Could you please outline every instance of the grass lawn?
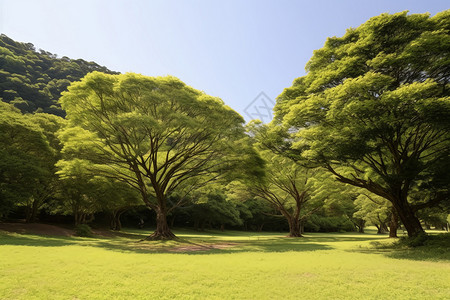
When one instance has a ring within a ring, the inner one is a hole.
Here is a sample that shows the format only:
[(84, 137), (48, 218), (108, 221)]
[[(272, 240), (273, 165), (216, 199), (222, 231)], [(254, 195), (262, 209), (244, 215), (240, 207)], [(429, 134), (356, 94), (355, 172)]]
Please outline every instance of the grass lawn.
[(306, 234), (304, 238), (287, 238), (278, 233), (219, 232), (211, 231), (203, 233), (180, 230), (175, 232), (181, 239), (177, 241), (155, 242), (138, 242), (148, 231), (126, 230), (124, 235), (117, 237), (87, 238), (28, 235), (0, 232), (0, 299), (302, 299), (450, 299), (450, 262), (449, 249), (395, 250), (373, 248), (371, 242), (391, 243), (385, 236), (378, 236), (373, 233)]

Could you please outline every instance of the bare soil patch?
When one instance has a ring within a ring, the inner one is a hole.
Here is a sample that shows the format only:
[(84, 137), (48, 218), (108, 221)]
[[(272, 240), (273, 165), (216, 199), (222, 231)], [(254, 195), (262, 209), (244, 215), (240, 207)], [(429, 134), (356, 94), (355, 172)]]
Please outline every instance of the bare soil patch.
[(0, 230), (22, 234), (48, 235), (53, 236), (72, 236), (74, 233), (74, 231), (70, 229), (59, 227), (54, 225), (35, 223), (0, 223)]

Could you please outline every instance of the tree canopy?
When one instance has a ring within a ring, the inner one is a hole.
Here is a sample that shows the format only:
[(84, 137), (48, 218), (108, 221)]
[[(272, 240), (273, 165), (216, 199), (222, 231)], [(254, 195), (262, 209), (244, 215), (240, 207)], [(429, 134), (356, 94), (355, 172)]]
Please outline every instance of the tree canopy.
[(307, 75), (295, 80), (292, 87), (286, 89), (277, 99), (275, 120), (288, 134), (288, 138), (282, 140), (303, 157), (320, 164), (334, 174), (337, 180), (365, 189), (390, 201), (398, 213), (410, 237), (424, 232), (415, 213), (420, 208), (441, 201), (448, 201), (448, 183), (440, 185), (433, 195), (416, 203), (411, 194), (412, 188), (432, 181), (441, 165), (447, 165), (450, 158), (450, 95), (449, 89), (450, 71), (450, 11), (446, 10), (432, 17), (427, 14), (383, 14), (373, 18), (357, 28), (348, 29), (344, 36), (329, 38), (323, 48), (315, 51), (307, 66)]
[(169, 207), (167, 197), (175, 192), (185, 194), (207, 183), (223, 177), (228, 171), (252, 156), (252, 150), (244, 132), (242, 117), (224, 104), (222, 100), (207, 95), (186, 85), (175, 77), (148, 77), (131, 73), (120, 75), (108, 75), (97, 71), (89, 74), (80, 81), (71, 85), (61, 99), (62, 107), (66, 110), (69, 126), (62, 134), (65, 145), (64, 151), (77, 157), (90, 161), (96, 173), (119, 179), (139, 191), (143, 201), (148, 207), (156, 211), (158, 222), (153, 238), (172, 238), (173, 236), (167, 225), (166, 215), (188, 199), (183, 196)]

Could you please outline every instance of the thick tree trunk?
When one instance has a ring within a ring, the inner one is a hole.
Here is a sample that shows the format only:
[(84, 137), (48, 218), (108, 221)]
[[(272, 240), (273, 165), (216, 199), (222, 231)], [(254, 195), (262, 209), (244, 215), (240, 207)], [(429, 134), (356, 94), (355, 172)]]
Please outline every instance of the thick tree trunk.
[(302, 237), (301, 231), (300, 228), (300, 222), (298, 219), (294, 218), (288, 218), (289, 228), (290, 231), (288, 237)]
[(406, 200), (400, 200), (393, 202), (394, 208), (398, 215), (406, 230), (409, 237), (414, 237), (425, 233), (418, 218), (415, 215), (413, 211)]
[(166, 211), (162, 209), (157, 209), (156, 225), (157, 225), (155, 232), (150, 235), (150, 236), (145, 239), (147, 240), (168, 240), (175, 239), (176, 237), (171, 231), (168, 225)]
[(389, 237), (392, 238), (397, 238), (398, 221), (398, 217), (397, 212), (396, 212), (394, 207), (392, 207), (391, 218), (390, 222), (389, 223)]

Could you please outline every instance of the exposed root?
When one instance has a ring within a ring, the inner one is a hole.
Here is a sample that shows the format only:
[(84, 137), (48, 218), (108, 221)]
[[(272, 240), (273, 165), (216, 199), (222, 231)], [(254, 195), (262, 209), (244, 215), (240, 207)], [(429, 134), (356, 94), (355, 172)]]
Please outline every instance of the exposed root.
[(173, 240), (178, 239), (178, 237), (170, 231), (162, 232), (155, 231), (154, 233), (143, 239), (140, 241), (150, 241), (167, 240)]

